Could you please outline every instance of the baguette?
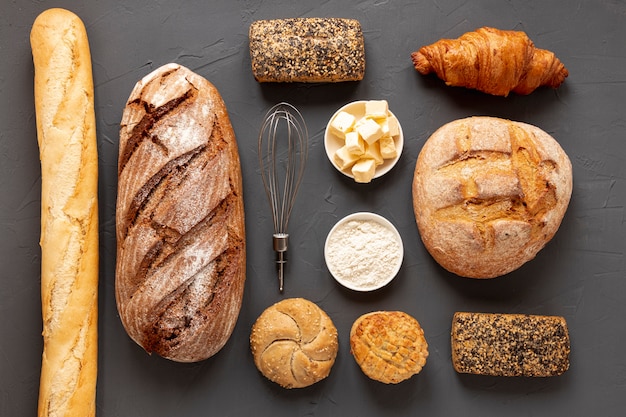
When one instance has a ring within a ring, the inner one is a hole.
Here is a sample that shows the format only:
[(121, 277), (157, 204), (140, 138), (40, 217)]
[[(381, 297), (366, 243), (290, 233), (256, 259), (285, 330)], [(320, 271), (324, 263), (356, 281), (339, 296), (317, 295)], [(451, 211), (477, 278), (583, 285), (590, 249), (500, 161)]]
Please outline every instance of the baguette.
[(258, 82), (309, 82), (313, 83), (326, 82), (359, 81), (364, 77), (365, 61), (364, 39), (360, 22), (354, 19), (328, 18), (290, 18), (288, 19), (259, 20), (252, 23), (249, 29), (249, 45), (253, 75)]
[(566, 320), (562, 317), (537, 315), (457, 312), (453, 316), (451, 335), (452, 364), (455, 370), (460, 373), (496, 376), (507, 376), (546, 377), (562, 375), (569, 367), (570, 342)]
[(85, 27), (76, 15), (64, 9), (49, 9), (38, 16), (33, 25), (30, 37), (35, 72), (34, 87), (37, 133), (40, 152), (42, 183), (41, 208), (41, 251), (42, 255), (41, 286), (43, 328), (43, 349), (38, 412), (38, 416), (94, 416), (97, 372), (98, 260), (98, 166), (93, 84), (90, 52)]
[(116, 297), (121, 320), (130, 337), (148, 352), (154, 352), (167, 359), (182, 362), (195, 362), (212, 356), (224, 346), (234, 329), (241, 306), (245, 279), (245, 239), (242, 183), (237, 144), (225, 105), (217, 89), (207, 80), (180, 65), (167, 64), (145, 76), (133, 89), (124, 110), (120, 129), (116, 234), (117, 238)]

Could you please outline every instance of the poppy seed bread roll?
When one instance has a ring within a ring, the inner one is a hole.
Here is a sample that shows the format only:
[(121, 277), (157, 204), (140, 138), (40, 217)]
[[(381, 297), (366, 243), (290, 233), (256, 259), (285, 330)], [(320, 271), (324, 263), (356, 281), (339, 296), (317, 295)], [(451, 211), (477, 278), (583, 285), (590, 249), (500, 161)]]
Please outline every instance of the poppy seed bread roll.
[(260, 82), (327, 82), (358, 81), (364, 78), (365, 64), (364, 38), (359, 20), (336, 18), (288, 18), (290, 19), (259, 20), (252, 23), (249, 29), (249, 43), (252, 71), (256, 80)]
[(168, 64), (157, 69), (138, 82), (130, 95), (122, 117), (120, 132), (116, 221), (117, 244), (116, 299), (121, 320), (130, 337), (148, 352), (179, 362), (195, 362), (212, 356), (224, 346), (234, 329), (242, 303), (246, 269), (244, 215), (241, 172), (237, 144), (225, 105), (217, 89), (207, 80), (180, 65)]
[(412, 186), (414, 213), (422, 241), (429, 252), (442, 267), (460, 276), (474, 278), (492, 278), (511, 272), (535, 257), (557, 232), (570, 201), (572, 190), (572, 167), (569, 158), (555, 139), (539, 128), (528, 124), (490, 117), (471, 117), (448, 123), (434, 132), (424, 145), (417, 159)]
[(548, 377), (562, 375), (569, 367), (570, 342), (566, 320), (562, 317), (536, 315), (457, 312), (453, 317), (451, 333), (452, 361), (455, 370), (460, 373), (496, 376)]

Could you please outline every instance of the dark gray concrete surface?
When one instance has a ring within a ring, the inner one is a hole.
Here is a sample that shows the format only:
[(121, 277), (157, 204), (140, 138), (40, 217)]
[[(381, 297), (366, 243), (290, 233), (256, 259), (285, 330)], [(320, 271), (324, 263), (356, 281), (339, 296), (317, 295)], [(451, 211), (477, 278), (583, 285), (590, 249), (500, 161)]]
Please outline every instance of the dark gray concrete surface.
[[(84, 20), (90, 39), (94, 72), (100, 169), (101, 268), (97, 411), (99, 416), (398, 416), (402, 415), (463, 416), (618, 416), (626, 405), (626, 268), (625, 264), (626, 142), (626, 2), (617, 0), (545, 1), (407, 1), (307, 2), (275, 1), (95, 1), (21, 2), (4, 0), (0, 17), (0, 190), (0, 416), (33, 416), (36, 410), (42, 345), (41, 335), (39, 223), (40, 175), (33, 100), (33, 68), (28, 34), (36, 15), (48, 7), (61, 6), (72, 10)], [(137, 80), (168, 61), (184, 64), (216, 85), (225, 100), (239, 144), (245, 191), (248, 268), (243, 307), (232, 338), (214, 358), (195, 364), (177, 364), (145, 353), (124, 333), (114, 301), (116, 167), (119, 123), (125, 102)], [(570, 207), (555, 238), (532, 261), (507, 276), (481, 282), (448, 274), (433, 261), (421, 243), (412, 212), (410, 189), (416, 157), (429, 134), (448, 121), (473, 115), (491, 115), (534, 124), (556, 137), (574, 164), (574, 188)], [(538, 46), (555, 52), (571, 73), (559, 90), (539, 90), (529, 96), (492, 97), (475, 91), (446, 87), (439, 79), (418, 75), (411, 66), (410, 52), (444, 37), (455, 37), (481, 26), (524, 30)], [(450, 363), (450, 332), (452, 314), (457, 310), (563, 315), (569, 324), (572, 346), (570, 370), (560, 377), (545, 379), (506, 379), (455, 374)], [(357, 17), (365, 33), (367, 66), (364, 81), (334, 85), (260, 85), (251, 77), (247, 30), (255, 19), (297, 17)], [(303, 297), (315, 302), (329, 314), (339, 330), (340, 352), (328, 379), (306, 389), (287, 391), (266, 380), (254, 367), (248, 344), (250, 326), (267, 306), (286, 297)], [(303, 112), (311, 135), (308, 165), (290, 226), (291, 238), (285, 292), (279, 294), (274, 270), (269, 207), (263, 193), (255, 146), (262, 116), (270, 106), (285, 99)], [(323, 151), (323, 131), (329, 117), (343, 104), (358, 99), (387, 99), (405, 131), (405, 148), (400, 162), (390, 173), (368, 185), (356, 184), (333, 169)], [(377, 212), (394, 223), (404, 239), (405, 259), (399, 275), (389, 287), (371, 294), (354, 293), (337, 286), (323, 263), (323, 242), (332, 225), (344, 215), (361, 210)], [(424, 371), (404, 383), (390, 387), (365, 378), (351, 357), (348, 340), (350, 325), (359, 314), (380, 309), (404, 310), (421, 321), (431, 350)]]

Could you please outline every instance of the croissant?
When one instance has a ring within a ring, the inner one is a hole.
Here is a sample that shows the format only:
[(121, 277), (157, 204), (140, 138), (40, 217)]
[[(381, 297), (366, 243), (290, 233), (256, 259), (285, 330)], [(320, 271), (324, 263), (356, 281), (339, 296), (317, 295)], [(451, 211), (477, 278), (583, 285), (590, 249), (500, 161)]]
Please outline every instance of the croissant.
[(410, 55), (416, 70), (425, 75), (433, 72), (448, 85), (474, 89), (497, 96), (507, 96), (511, 91), (521, 95), (528, 95), (540, 86), (558, 88), (568, 75), (568, 70), (552, 51), (537, 48), (523, 31), (506, 31), (488, 27), (484, 27), (464, 34), (459, 39), (442, 39), (430, 45), (424, 46)]

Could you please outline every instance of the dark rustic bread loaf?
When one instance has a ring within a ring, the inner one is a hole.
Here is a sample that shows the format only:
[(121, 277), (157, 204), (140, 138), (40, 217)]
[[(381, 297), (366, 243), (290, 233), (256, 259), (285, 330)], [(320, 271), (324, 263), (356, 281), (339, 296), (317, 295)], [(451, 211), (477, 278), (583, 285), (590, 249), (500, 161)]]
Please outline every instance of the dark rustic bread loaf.
[(364, 78), (365, 63), (364, 39), (360, 22), (354, 19), (332, 18), (291, 18), (287, 19), (261, 20), (253, 22), (249, 29), (249, 43), (252, 71), (256, 80), (260, 82), (327, 82), (358, 81)]
[(186, 362), (198, 361), (212, 356), (222, 348), (232, 333), (240, 311), (245, 279), (245, 239), (241, 171), (236, 140), (224, 103), (217, 89), (204, 78), (177, 64), (168, 64), (156, 70), (137, 83), (128, 100), (121, 123), (119, 150), (117, 217), (116, 229), (118, 242), (116, 281), (116, 299), (121, 320), (130, 337), (146, 350), (175, 361)]
[(413, 183), (413, 203), (416, 220), (423, 243), (435, 260), (446, 269), (461, 276), (475, 278), (492, 278), (511, 272), (533, 258), (552, 238), (558, 230), (569, 203), (572, 190), (572, 169), (570, 160), (556, 140), (539, 128), (528, 124), (490, 117), (471, 117), (447, 123), (430, 136), (422, 148), (415, 167)]
[(460, 373), (465, 373), (496, 376), (512, 376), (545, 377), (561, 375), (569, 368), (570, 341), (566, 322), (563, 317), (535, 315), (456, 312), (453, 318), (451, 331), (452, 361), (455, 370)]

